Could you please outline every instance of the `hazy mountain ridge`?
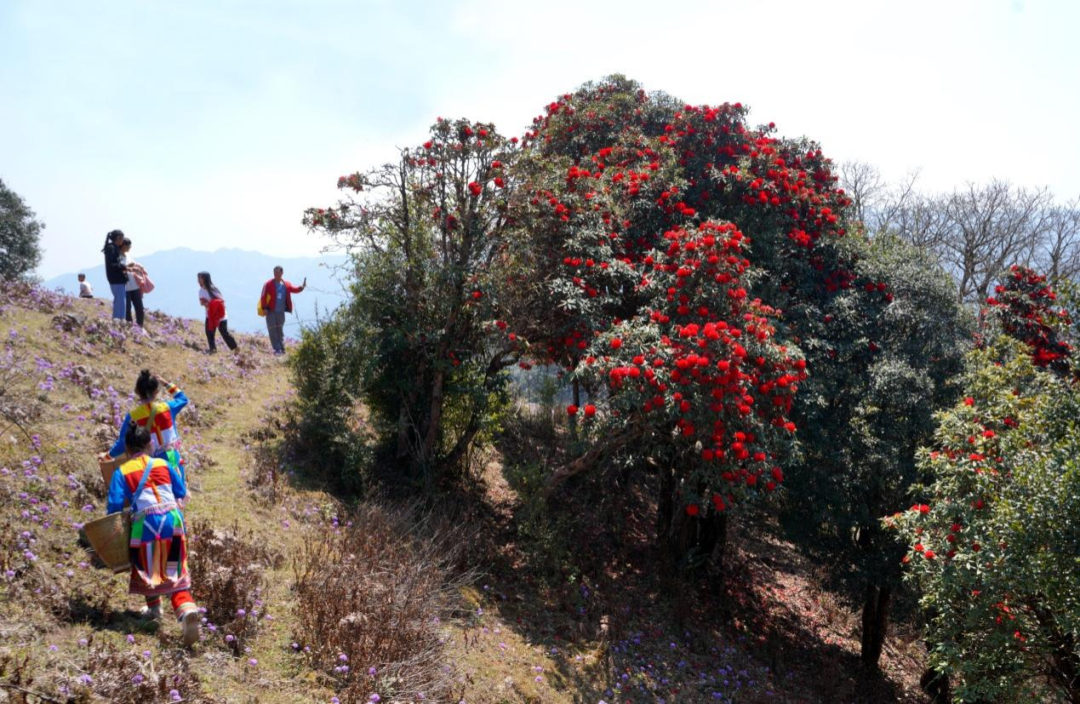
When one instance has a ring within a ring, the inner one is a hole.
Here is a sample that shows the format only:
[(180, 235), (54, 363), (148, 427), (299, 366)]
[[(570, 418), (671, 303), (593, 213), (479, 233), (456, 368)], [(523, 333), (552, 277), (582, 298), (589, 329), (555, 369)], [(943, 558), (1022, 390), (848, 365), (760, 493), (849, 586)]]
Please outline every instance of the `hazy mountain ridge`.
[[(230, 329), (247, 332), (265, 331), (264, 319), (256, 315), (257, 301), (263, 285), (273, 274), (274, 265), (284, 266), (286, 280), (298, 285), (307, 277), (308, 287), (304, 293), (293, 295), (294, 315), (288, 316), (285, 334), (296, 335), (301, 325), (310, 323), (339, 305), (344, 299), (341, 267), (348, 261), (344, 255), (284, 258), (244, 250), (225, 248), (210, 253), (186, 248), (178, 248), (143, 256), (133, 251), (134, 259), (145, 267), (155, 285), (154, 291), (145, 296), (145, 306), (173, 315), (198, 319), (205, 316), (198, 299), (197, 272), (208, 271), (225, 298)], [(82, 270), (98, 298), (112, 299), (102, 263)], [(78, 293), (77, 271), (46, 280), (43, 285), (73, 294)]]

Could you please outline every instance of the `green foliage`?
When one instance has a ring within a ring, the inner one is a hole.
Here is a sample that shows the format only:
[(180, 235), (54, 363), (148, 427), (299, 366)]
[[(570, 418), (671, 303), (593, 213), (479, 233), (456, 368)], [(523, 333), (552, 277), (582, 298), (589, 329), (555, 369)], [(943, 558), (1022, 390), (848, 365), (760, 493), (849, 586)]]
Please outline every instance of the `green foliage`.
[(20, 279), (31, 273), (41, 259), (41, 251), (39, 241), (41, 231), (45, 226), (35, 219), (35, 213), (29, 208), (21, 197), (0, 180), (0, 279)]
[[(431, 129), (431, 138), (419, 147), (402, 150), (399, 162), (339, 178), (342, 201), (330, 208), (310, 208), (304, 217), (307, 226), (325, 233), (353, 255), (355, 268), (351, 302), (327, 325), (311, 334), (325, 337), (326, 354), (342, 357), (332, 364), (345, 366), (350, 373), (348, 393), (326, 399), (348, 412), (359, 399), (370, 409), (375, 428), (386, 446), (394, 446), (397, 459), (430, 478), (435, 471), (463, 466), (473, 448), (497, 424), (499, 408), (505, 405), (505, 368), (514, 360), (514, 346), (503, 339), (496, 320), (507, 258), (501, 256), (504, 232), (508, 226), (507, 202), (514, 189), (510, 169), (516, 154), (515, 140), (504, 139), (490, 124), (439, 120)], [(337, 337), (349, 343), (339, 348)]]
[(362, 375), (361, 362), (366, 359), (369, 339), (346, 323), (346, 316), (339, 313), (316, 328), (303, 331), (301, 340), (291, 360), (292, 375), (296, 391), (296, 436), (301, 456), (315, 459), (307, 463), (307, 470), (312, 474), (351, 494), (361, 495), (364, 490), (365, 448), (363, 435), (359, 433), (358, 406)]
[[(868, 242), (851, 237), (844, 245), (855, 264), (852, 271), (866, 285), (839, 290), (823, 301), (818, 317), (790, 321), (818, 363), (796, 399), (802, 449), (801, 461), (788, 472), (791, 498), (782, 514), (790, 536), (827, 569), (835, 585), (846, 586), (849, 595), (859, 594), (867, 581), (884, 587), (898, 584), (902, 545), (880, 528), (879, 520), (902, 506), (913, 483), (917, 481), (916, 449), (930, 440), (934, 429), (933, 413), (955, 401), (960, 388), (951, 380), (961, 371), (974, 320), (958, 302), (952, 280), (926, 253), (891, 237)], [(870, 285), (886, 305), (867, 295)]]
[(965, 382), (967, 398), (940, 416), (934, 451), (921, 454), (919, 467), (930, 475), (929, 504), (920, 504), (890, 520), (911, 547), (906, 557), (907, 577), (922, 589), (921, 605), (926, 612), (931, 666), (952, 676), (959, 701), (1017, 702), (1034, 700), (1045, 686), (1060, 698), (1075, 702), (1080, 694), (1080, 484), (1080, 389), (1071, 381), (1037, 369), (1026, 345), (1002, 336), (986, 348), (971, 352)]

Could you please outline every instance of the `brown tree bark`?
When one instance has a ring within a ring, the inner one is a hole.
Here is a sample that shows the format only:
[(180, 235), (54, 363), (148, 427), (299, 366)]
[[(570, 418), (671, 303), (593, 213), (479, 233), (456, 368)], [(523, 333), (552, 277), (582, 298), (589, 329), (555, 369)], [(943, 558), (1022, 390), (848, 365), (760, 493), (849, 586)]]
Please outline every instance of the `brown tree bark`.
[(709, 567), (714, 576), (723, 576), (723, 560), (727, 542), (727, 513), (710, 512), (706, 517), (688, 516), (682, 508), (678, 495), (674, 468), (666, 468), (661, 471), (661, 478), (658, 500), (657, 527), (657, 543), (664, 550), (667, 564), (674, 569), (694, 571), (703, 566)]
[(887, 631), (889, 610), (891, 602), (892, 590), (890, 586), (881, 587), (869, 582), (866, 587), (862, 616), (861, 659), (864, 665), (875, 669), (878, 667)]
[(437, 369), (434, 376), (431, 399), (425, 429), (423, 442), (419, 459), (422, 467), (430, 467), (436, 457), (438, 439), (441, 428), (441, 418), (443, 410), (444, 396), (445, 372)]
[(639, 436), (639, 431), (633, 427), (622, 434), (612, 437), (608, 442), (596, 444), (589, 450), (578, 458), (555, 469), (548, 478), (540, 495), (545, 499), (549, 498), (552, 494), (563, 482), (572, 477), (595, 466), (603, 456), (617, 450)]

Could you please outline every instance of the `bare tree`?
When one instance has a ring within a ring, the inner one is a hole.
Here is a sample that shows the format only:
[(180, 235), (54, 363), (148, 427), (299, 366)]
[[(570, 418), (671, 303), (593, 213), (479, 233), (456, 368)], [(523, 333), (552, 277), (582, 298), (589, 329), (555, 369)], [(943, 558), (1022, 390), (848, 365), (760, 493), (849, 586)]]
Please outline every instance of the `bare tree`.
[(1076, 279), (1080, 272), (1080, 197), (1071, 202), (1051, 208), (1048, 215), (1046, 231), (1033, 258), (1039, 269), (1048, 275), (1052, 280), (1063, 279)]
[(1053, 197), (1046, 187), (1032, 190), (1014, 186), (1006, 181), (995, 180), (985, 185), (969, 184), (963, 189), (956, 190), (943, 201), (946, 233), (939, 247), (939, 257), (956, 278), (961, 299), (968, 301), (984, 300), (1001, 273), (1013, 264), (1029, 264), (1048, 230)]
[(868, 219), (868, 214), (874, 212), (879, 202), (885, 194), (887, 186), (878, 169), (871, 164), (859, 161), (848, 161), (840, 164), (840, 181), (843, 188), (852, 201), (856, 219), (864, 224), (866, 228), (871, 229), (871, 224)]
[(1054, 279), (1080, 277), (1080, 198), (1063, 205), (1056, 205), (1052, 194), (1047, 188), (1027, 189), (998, 179), (982, 185), (972, 183), (946, 194), (927, 194), (917, 189), (918, 171), (911, 172), (895, 185), (885, 185), (875, 167), (861, 162), (848, 162), (842, 166), (841, 176), (845, 189), (852, 198), (855, 215), (871, 236), (889, 233), (934, 253), (943, 267), (955, 277), (961, 300), (973, 302), (985, 299), (1003, 271), (1013, 264), (1034, 265)]
[(871, 234), (888, 234), (897, 236), (915, 245), (938, 253), (945, 235), (945, 219), (941, 196), (925, 194), (916, 188), (921, 171), (916, 169), (907, 173), (901, 181), (887, 189), (875, 205), (874, 211), (870, 215)]

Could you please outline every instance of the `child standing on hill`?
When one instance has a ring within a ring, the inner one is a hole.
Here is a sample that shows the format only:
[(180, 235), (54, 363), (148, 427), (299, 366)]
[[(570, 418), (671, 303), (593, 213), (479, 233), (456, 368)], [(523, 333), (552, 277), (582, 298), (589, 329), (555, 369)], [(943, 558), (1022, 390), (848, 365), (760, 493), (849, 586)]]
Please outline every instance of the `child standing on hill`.
[(205, 330), (208, 343), (208, 351), (212, 354), (216, 352), (216, 346), (215, 341), (216, 331), (220, 330), (222, 338), (231, 351), (236, 351), (237, 343), (228, 330), (227, 314), (223, 297), (220, 291), (212, 282), (211, 275), (207, 272), (199, 272), (197, 278), (200, 287), (199, 294), (200, 304), (206, 308), (206, 315)]
[(158, 620), (162, 614), (162, 596), (169, 595), (176, 619), (182, 624), (182, 639), (185, 646), (191, 646), (199, 639), (201, 615), (190, 594), (191, 578), (188, 570), (185, 522), (178, 503), (187, 493), (184, 478), (175, 466), (161, 459), (151, 457), (147, 454), (151, 447), (151, 434), (146, 427), (131, 423), (124, 438), (125, 448), (131, 458), (114, 471), (110, 485), (106, 511), (111, 514), (123, 510), (125, 503), (131, 504), (132, 524), (129, 545), (131, 565), (129, 593), (144, 596), (147, 602), (143, 614)]

